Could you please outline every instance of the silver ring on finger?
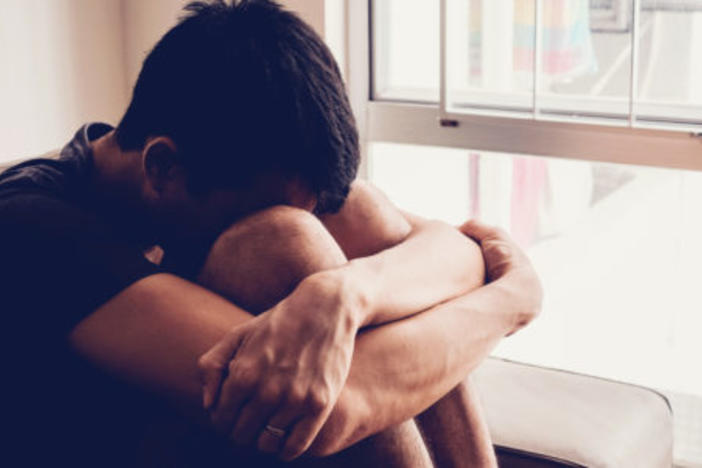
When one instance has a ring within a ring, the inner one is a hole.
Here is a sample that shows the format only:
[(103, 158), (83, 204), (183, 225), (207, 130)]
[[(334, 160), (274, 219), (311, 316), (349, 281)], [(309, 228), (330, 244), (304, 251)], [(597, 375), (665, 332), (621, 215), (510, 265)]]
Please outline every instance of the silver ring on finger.
[(285, 436), (286, 432), (285, 430), (271, 425), (266, 425), (264, 430), (268, 433), (274, 437), (278, 438), (282, 438)]

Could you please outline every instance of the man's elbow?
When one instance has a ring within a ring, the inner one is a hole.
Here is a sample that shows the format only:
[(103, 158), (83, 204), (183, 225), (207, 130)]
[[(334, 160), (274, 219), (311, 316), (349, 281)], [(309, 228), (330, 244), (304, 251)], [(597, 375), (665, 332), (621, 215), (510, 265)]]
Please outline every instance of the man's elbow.
[(443, 233), (444, 245), (449, 245), (453, 246), (452, 257), (464, 262), (465, 267), (461, 276), (456, 279), (460, 282), (460, 286), (469, 292), (482, 286), (486, 280), (486, 274), (485, 263), (482, 250), (479, 244), (471, 238), (465, 235), (455, 227), (441, 221), (431, 221), (433, 228), (439, 230)]

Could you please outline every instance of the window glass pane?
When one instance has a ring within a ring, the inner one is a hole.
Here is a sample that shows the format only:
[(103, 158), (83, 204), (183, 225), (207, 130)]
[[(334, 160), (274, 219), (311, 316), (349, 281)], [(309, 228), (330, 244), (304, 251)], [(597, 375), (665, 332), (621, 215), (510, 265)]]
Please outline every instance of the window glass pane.
[(447, 80), (448, 105), (455, 110), (467, 109), (478, 110), (485, 107), (510, 111), (531, 111), (533, 98), (534, 0), (522, 0), (515, 2), (511, 0), (447, 0), (446, 22)]
[(630, 21), (632, 0), (620, 0), (608, 3), (584, 0), (541, 0), (540, 50), (536, 56), (536, 0), (447, 0), (447, 79), (450, 105), (454, 110), (490, 108), (511, 111), (532, 111), (535, 63), (539, 62), (537, 107), (550, 118), (588, 117), (627, 120), (629, 109), (631, 62), (631, 36)]
[(698, 371), (702, 347), (699, 332), (702, 328), (702, 296), (699, 292), (702, 252), (702, 172), (629, 166), (374, 142), (371, 146), (371, 179), (401, 207), (456, 224), (473, 215), (506, 228), (528, 252), (544, 284), (545, 296), (543, 313), (531, 326), (503, 341), (493, 353), (498, 356), (630, 382), (658, 389), (670, 397), (676, 414), (676, 457), (702, 463), (702, 374)]
[(435, 0), (375, 0), (373, 4), (372, 12), (373, 18), (373, 42), (374, 98), (426, 102), (438, 102), (439, 76), (439, 2)]
[[(438, 149), (430, 149), (420, 146), (373, 143), (370, 147), (371, 154), (369, 171), (373, 182), (381, 186), (388, 196), (410, 212), (429, 218), (436, 218), (455, 224), (464, 221), (470, 212), (469, 171), (468, 151), (444, 148)], [(419, 192), (427, 196), (418, 196)]]
[(641, 25), (638, 94), (636, 109), (640, 121), (669, 121), (673, 122), (702, 121), (702, 0), (672, 0), (656, 1), (643, 1), (643, 10), (641, 16)]
[[(534, 82), (538, 83), (536, 103), (542, 119), (579, 120), (626, 125), (629, 119), (632, 78), (632, 30), (634, 25), (633, 0), (541, 0), (541, 26), (537, 42), (535, 22), (536, 0), (446, 0), (446, 71), (448, 108), (453, 111), (531, 114), (534, 102)], [(638, 26), (638, 58), (634, 110), (637, 125), (679, 128), (698, 131), (702, 123), (702, 0), (642, 0)], [(373, 5), (375, 99), (438, 102), (439, 74), (439, 2), (431, 0), (374, 0)], [(537, 61), (540, 65), (537, 78), (534, 72)], [(538, 41), (539, 53), (534, 52)]]
[(629, 113), (632, 47), (632, 0), (613, 0), (605, 2), (598, 0), (542, 0), (541, 57), (538, 104), (542, 112), (570, 117), (579, 116), (617, 117), (627, 121)]

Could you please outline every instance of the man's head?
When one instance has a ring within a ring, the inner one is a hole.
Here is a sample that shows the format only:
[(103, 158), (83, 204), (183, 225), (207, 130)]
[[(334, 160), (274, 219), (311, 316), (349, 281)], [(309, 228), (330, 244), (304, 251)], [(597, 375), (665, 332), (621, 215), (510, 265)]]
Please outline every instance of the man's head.
[[(259, 203), (284, 201), (288, 183), (295, 181), (315, 199), (317, 213), (336, 211), (343, 204), (356, 173), (359, 162), (358, 136), (339, 70), (328, 48), (308, 25), (270, 0), (242, 0), (231, 5), (218, 1), (192, 3), (186, 7), (188, 14), (160, 40), (145, 60), (128, 109), (116, 131), (117, 142), (123, 151), (140, 151), (143, 156), (147, 184), (158, 192), (161, 177), (176, 166), (189, 196), (203, 200), (218, 191), (256, 196), (267, 194), (270, 199)], [(171, 210), (178, 208), (171, 199)]]

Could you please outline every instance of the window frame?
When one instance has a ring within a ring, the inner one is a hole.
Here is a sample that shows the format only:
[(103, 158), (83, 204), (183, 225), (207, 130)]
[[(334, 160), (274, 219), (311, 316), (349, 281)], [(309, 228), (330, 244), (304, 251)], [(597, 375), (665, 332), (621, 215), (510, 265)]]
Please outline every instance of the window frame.
[[(468, 113), (449, 112), (446, 105), (445, 46), (440, 49), (440, 101), (438, 105), (418, 102), (404, 102), (375, 99), (373, 95), (373, 59), (374, 55), (372, 1), (347, 1), (349, 93), (358, 123), (364, 157), (369, 143), (382, 142), (450, 147), (482, 151), (537, 156), (694, 170), (702, 170), (702, 133), (654, 128), (629, 125), (606, 125), (599, 122), (552, 120), (537, 111), (524, 116), (475, 111)], [(446, 0), (441, 0), (441, 32), (444, 37)], [(367, 162), (362, 168), (362, 176), (369, 176)], [(636, 8), (640, 6), (640, 0), (634, 0)], [(632, 67), (638, 66), (634, 57)]]

